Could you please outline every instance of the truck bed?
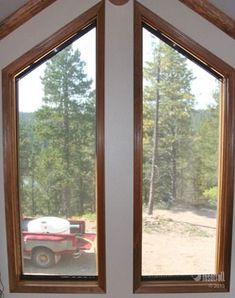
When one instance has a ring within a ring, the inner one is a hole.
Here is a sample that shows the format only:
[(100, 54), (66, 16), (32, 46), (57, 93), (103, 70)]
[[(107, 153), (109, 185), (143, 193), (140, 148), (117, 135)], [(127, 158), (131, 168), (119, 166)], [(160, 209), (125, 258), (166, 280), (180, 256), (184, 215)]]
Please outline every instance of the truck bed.
[(94, 248), (96, 241), (96, 234), (92, 233), (85, 233), (78, 236), (77, 235), (78, 242), (78, 246), (80, 250), (84, 251), (88, 251), (94, 249)]

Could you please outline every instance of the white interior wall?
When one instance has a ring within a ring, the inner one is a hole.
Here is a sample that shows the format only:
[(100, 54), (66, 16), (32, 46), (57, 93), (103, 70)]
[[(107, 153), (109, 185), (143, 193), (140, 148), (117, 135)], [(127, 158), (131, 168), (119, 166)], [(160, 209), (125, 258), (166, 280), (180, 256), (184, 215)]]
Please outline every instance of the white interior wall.
[[(133, 0), (130, 0), (125, 6), (115, 6), (106, 0), (105, 65), (106, 72), (105, 93), (105, 119), (106, 131), (105, 150), (106, 158), (106, 251), (107, 277), (107, 294), (101, 295), (92, 294), (78, 295), (79, 297), (116, 298), (133, 298), (132, 289), (132, 271), (133, 265), (132, 254), (133, 246), (132, 242), (133, 236), (133, 98)], [(99, 0), (59, 0), (5, 38), (0, 41), (0, 69), (4, 67), (93, 5)], [(195, 40), (228, 63), (235, 67), (235, 41), (177, 1), (167, 0), (141, 0), (140, 2), (178, 28), (189, 35)], [(8, 276), (3, 185), (2, 129), (0, 129), (0, 242), (0, 270), (5, 288), (5, 298), (12, 297), (36, 297), (62, 297), (58, 294), (19, 294), (9, 293), (8, 284)], [(191, 297), (234, 297), (235, 293), (235, 280), (234, 271), (232, 270), (231, 290), (229, 294), (154, 294), (148, 295), (136, 294), (139, 298), (148, 297)], [(63, 294), (63, 297), (74, 297), (75, 295)], [(233, 253), (235, 253), (235, 248), (233, 244)], [(0, 106), (0, 119), (1, 115), (1, 104)]]

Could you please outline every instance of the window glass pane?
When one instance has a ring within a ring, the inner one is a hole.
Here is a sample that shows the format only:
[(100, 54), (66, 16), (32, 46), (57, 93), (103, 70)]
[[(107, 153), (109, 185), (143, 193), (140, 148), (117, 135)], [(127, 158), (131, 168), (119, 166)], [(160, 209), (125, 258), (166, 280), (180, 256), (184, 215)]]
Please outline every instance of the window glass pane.
[(56, 275), (97, 276), (96, 261), (96, 130), (96, 68), (96, 30), (94, 26), (91, 30), (32, 70), (17, 78), (18, 99), (19, 163), (20, 209), (21, 213), (23, 274)]
[(143, 189), (142, 197), (143, 201), (142, 275), (147, 276), (192, 275), (217, 273), (215, 261), (218, 184), (219, 138), (220, 92), (220, 81), (151, 33), (147, 29), (143, 29), (143, 173), (142, 177)]

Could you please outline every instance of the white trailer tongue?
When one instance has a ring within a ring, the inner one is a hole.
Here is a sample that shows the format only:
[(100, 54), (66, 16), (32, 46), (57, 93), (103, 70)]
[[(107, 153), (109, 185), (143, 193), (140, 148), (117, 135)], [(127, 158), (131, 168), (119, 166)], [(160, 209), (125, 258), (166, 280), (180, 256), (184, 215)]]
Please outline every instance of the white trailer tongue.
[(68, 220), (62, 218), (54, 217), (41, 217), (30, 221), (28, 224), (28, 232), (35, 233), (50, 233), (69, 234), (70, 232), (70, 224)]

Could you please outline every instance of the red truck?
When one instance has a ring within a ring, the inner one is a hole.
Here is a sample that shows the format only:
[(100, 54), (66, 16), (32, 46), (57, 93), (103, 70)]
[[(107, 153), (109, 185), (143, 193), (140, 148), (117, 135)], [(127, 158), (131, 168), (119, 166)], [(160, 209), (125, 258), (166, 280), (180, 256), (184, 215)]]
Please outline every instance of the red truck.
[(83, 252), (95, 252), (95, 247), (96, 233), (85, 233), (85, 221), (81, 220), (69, 220), (70, 224), (70, 232), (65, 234), (57, 233), (35, 233), (29, 232), (27, 228), (29, 223), (33, 218), (24, 217), (22, 221), (23, 254), (25, 259), (29, 259), (33, 261), (34, 265), (43, 268), (48, 268), (58, 263), (61, 258), (64, 254), (69, 254), (78, 259)]

